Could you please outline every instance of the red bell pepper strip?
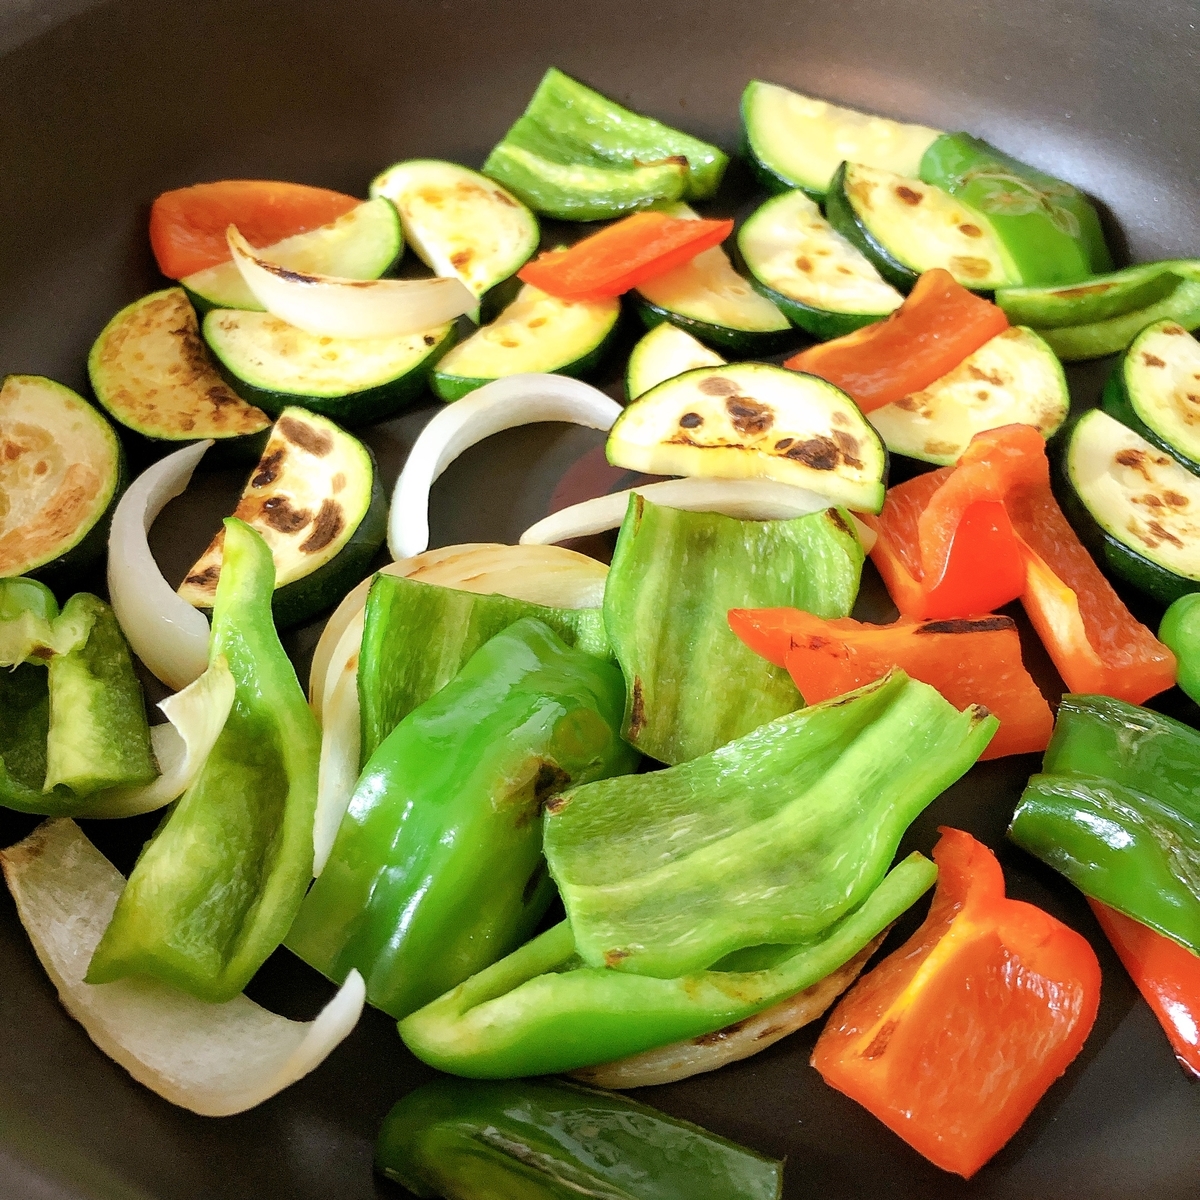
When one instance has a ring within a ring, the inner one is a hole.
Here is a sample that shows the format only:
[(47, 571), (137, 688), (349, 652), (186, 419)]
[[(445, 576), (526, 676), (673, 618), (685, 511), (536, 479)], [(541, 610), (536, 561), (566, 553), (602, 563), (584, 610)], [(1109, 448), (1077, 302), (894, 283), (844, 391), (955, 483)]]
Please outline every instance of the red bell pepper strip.
[(544, 253), (517, 272), (520, 279), (551, 295), (568, 300), (587, 300), (616, 297), (652, 278), (683, 265), (703, 251), (720, 244), (733, 230), (733, 220), (704, 220), (675, 218), (659, 212), (641, 212), (622, 219), (567, 249)]
[(997, 616), (919, 623), (903, 618), (895, 624), (880, 626), (861, 623), (850, 618), (827, 620), (793, 608), (733, 609), (727, 614), (731, 629), (748, 646), (788, 672), (807, 704), (816, 704), (868, 684), (898, 666), (910, 676), (934, 687), (958, 709), (981, 703), (1000, 720), (1000, 726), (981, 759), (1046, 750), (1053, 728), (1052, 711), (1022, 664), (1019, 637), (1012, 619)]
[(149, 228), (151, 245), (161, 273), (176, 280), (231, 259), (225, 231), (233, 223), (254, 247), (262, 248), (290, 236), (326, 225), (363, 202), (353, 197), (323, 188), (277, 181), (227, 180), (169, 191), (157, 197), (151, 208)]
[(1089, 897), (1088, 902), (1102, 928), (1137, 987), (1161, 1024), (1182, 1067), (1192, 1076), (1200, 1078), (1200, 957), (1165, 935)]
[(848, 393), (865, 414), (923, 389), (945, 375), (1009, 325), (1005, 314), (996, 306), (965, 289), (946, 270), (936, 269), (924, 272), (903, 304), (885, 320), (864, 327), (852, 333), (806, 349), (785, 362), (786, 367), (822, 377)]
[(1100, 991), (1100, 968), (1094, 951), (1083, 937), (1037, 907), (1005, 897), (1002, 870), (992, 852), (965, 832), (945, 828), (933, 854), (940, 872), (930, 914), (910, 940), (855, 985), (839, 1002), (815, 1047), (812, 1062), (829, 1084), (858, 1102), (937, 1166), (969, 1178), (1011, 1138), (1047, 1090), (1078, 1054), (1096, 1018)]

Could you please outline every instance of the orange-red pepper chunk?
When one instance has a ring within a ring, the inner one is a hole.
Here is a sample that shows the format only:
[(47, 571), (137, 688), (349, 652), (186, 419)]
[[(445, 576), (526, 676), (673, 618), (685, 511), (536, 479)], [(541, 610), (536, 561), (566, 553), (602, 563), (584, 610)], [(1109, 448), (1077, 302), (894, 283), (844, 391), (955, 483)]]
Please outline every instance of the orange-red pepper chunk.
[(944, 828), (933, 854), (940, 873), (928, 918), (908, 942), (857, 983), (839, 1002), (817, 1042), (811, 1061), (828, 1083), (864, 1106), (913, 1147), (941, 1168), (969, 1178), (1011, 1138), (1050, 1086), (1076, 1057), (1095, 1021), (1100, 993), (1100, 968), (1094, 951), (1083, 937), (1037, 907), (1005, 897), (1003, 874), (993, 853), (965, 832)]

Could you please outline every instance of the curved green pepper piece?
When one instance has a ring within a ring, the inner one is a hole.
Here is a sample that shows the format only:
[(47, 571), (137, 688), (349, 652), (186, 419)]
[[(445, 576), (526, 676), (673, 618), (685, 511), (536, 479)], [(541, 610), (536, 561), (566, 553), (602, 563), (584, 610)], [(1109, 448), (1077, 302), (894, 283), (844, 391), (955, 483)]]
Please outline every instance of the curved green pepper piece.
[(439, 1078), (404, 1097), (388, 1114), (377, 1138), (375, 1168), (422, 1198), (439, 1196), (454, 1200), (580, 1200), (581, 1196), (611, 1200), (777, 1200), (781, 1193), (783, 1164), (622, 1096), (556, 1080), (491, 1083)]
[(286, 944), (305, 961), (339, 983), (355, 967), (365, 977), (369, 1002), (401, 1018), (512, 950), (531, 934), (555, 893), (542, 857), (541, 807), (547, 796), (567, 785), (634, 770), (638, 756), (619, 736), (625, 686), (616, 666), (566, 645), (544, 622), (524, 617), (488, 640), (451, 682), (401, 721), (368, 762), (338, 832), (329, 861), (304, 901)]
[(213, 610), (210, 661), (224, 655), (237, 685), (233, 710), (199, 775), (143, 850), (89, 967), (87, 982), (100, 983), (135, 974), (154, 975), (209, 1001), (225, 1001), (238, 994), (288, 931), (311, 877), (320, 733), (273, 624), (271, 608), (275, 571), (270, 551), (261, 536), (237, 518), (227, 518), (225, 523), (224, 561)]
[(1175, 654), (1177, 661), (1177, 684), (1191, 699), (1200, 703), (1200, 593), (1190, 593), (1179, 598), (1167, 609), (1159, 626), (1158, 637)]
[(849, 960), (917, 900), (936, 881), (936, 866), (917, 853), (898, 863), (860, 907), (826, 931), (820, 940), (799, 948), (776, 964), (757, 971), (700, 971), (670, 980), (578, 965), (570, 923), (565, 921), (399, 1023), (400, 1035), (419, 1059), (440, 1070), (475, 1078), (504, 1078), (562, 1072), (607, 1062), (725, 1028), (815, 984)]

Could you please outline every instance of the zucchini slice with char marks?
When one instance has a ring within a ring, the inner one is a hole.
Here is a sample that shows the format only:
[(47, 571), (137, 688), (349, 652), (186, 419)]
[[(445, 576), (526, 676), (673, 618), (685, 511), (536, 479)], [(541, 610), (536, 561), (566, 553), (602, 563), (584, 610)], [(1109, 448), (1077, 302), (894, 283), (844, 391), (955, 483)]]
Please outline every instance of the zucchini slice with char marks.
[(415, 400), (425, 389), (431, 369), (456, 339), (453, 322), (410, 336), (349, 339), (312, 335), (266, 313), (222, 309), (207, 313), (202, 324), (203, 335), (221, 371), (240, 397), (275, 416), (292, 404), (333, 418), (343, 425), (355, 426), (386, 419)]
[[(357, 206), (328, 224), (284, 239), (260, 250), (261, 256), (273, 263), (303, 274), (323, 274), (342, 278), (367, 280), (381, 277), (389, 271), (402, 255), (404, 246), (399, 215), (388, 199), (373, 199)], [(230, 260), (185, 277), (181, 282), (200, 315), (216, 307), (262, 311), (263, 307), (252, 293), (234, 262)]]
[(826, 214), (831, 225), (864, 253), (887, 281), (907, 292), (922, 272), (941, 266), (966, 288), (986, 292), (1018, 281), (1010, 256), (985, 216), (934, 186), (878, 168), (847, 162), (837, 169), (826, 198)]
[(822, 199), (839, 164), (847, 159), (906, 176), (917, 176), (925, 151), (942, 134), (937, 130), (915, 124), (906, 124), (843, 107), (758, 80), (749, 82), (742, 96), (741, 107), (746, 155), (761, 184), (771, 193), (802, 187), (813, 199)]
[(1072, 428), (1065, 458), (1068, 511), (1082, 539), (1116, 573), (1163, 604), (1169, 604), (1187, 592), (1200, 591), (1200, 478), (1171, 457), (1099, 409), (1087, 412)]
[(659, 383), (695, 368), (724, 365), (725, 360), (683, 330), (668, 322), (663, 322), (646, 333), (633, 348), (627, 364), (625, 382), (627, 402), (636, 399)]
[(114, 430), (100, 413), (72, 390), (41, 376), (8, 375), (0, 386), (0, 578), (30, 574), (58, 584), (94, 565), (104, 553), (113, 510), (126, 481), (123, 451)]
[[(369, 567), (386, 534), (387, 504), (373, 455), (367, 447), (326, 418), (299, 408), (285, 409), (274, 426), (260, 461), (252, 472), (233, 515), (246, 522), (264, 538), (272, 552), (276, 575), (273, 607), (276, 623), (282, 628), (301, 623), (336, 602), (368, 573)], [(224, 534), (219, 532), (182, 582), (178, 593), (197, 608), (208, 609), (213, 606), (222, 563)]]
[(880, 320), (900, 306), (904, 297), (883, 279), (867, 257), (826, 221), (817, 205), (802, 191), (794, 190), (766, 201), (743, 225), (738, 236), (739, 249), (758, 289), (795, 324), (820, 340), (838, 337)]
[(1027, 327), (1010, 327), (984, 344), (951, 371), (923, 390), (872, 411), (868, 417), (891, 452), (938, 465), (951, 465), (957, 461), (975, 434), (1009, 424), (1031, 424), (1048, 440), (1067, 419), (1070, 401), (1066, 378), (1060, 362), (1044, 340)]
[(607, 459), (614, 465), (653, 474), (739, 479), (764, 478), (805, 488), (858, 511), (877, 512), (883, 505), (887, 455), (879, 436), (846, 393), (817, 377), (765, 364), (747, 363), (696, 369), (659, 384), (628, 406), (615, 423), (607, 441)]
[(261, 451), (271, 420), (262, 410), (242, 400), (218, 373), (201, 338), (196, 317), (183, 289), (174, 287), (141, 298), (115, 314), (94, 343), (88, 357), (89, 378), (98, 401), (113, 419), (162, 451), (210, 437), (233, 457), (253, 458)]
[(396, 205), (408, 243), (421, 260), (439, 276), (457, 276), (477, 298), (515, 273), (536, 250), (540, 236), (538, 221), (530, 210), (503, 187), (479, 173), (450, 162), (425, 159), (399, 163), (382, 172), (370, 185), (371, 197), (383, 197)]
[(523, 285), (515, 301), (504, 310), (495, 321), (477, 331), (442, 358), (432, 376), (432, 389), (442, 400), (453, 401), (494, 379), (527, 372), (557, 373), (578, 378), (598, 367), (612, 339), (621, 311), (619, 298), (576, 303), (551, 296), (530, 285)]
[(1147, 441), (1165, 451), (1190, 470), (1200, 475), (1200, 343), (1175, 321), (1166, 320), (1153, 323), (1138, 335), (1111, 376), (1104, 391), (1103, 408), (1112, 416), (1135, 431)]

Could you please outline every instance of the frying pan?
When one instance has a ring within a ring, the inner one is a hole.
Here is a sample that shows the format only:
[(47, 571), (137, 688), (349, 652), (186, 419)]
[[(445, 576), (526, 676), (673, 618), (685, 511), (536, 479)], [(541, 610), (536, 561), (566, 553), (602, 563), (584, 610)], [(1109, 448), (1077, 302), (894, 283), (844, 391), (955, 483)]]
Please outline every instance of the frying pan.
[[(377, 170), (404, 157), (436, 155), (477, 165), (522, 107), (544, 68), (553, 63), (634, 107), (733, 148), (740, 90), (754, 76), (887, 115), (972, 132), (1085, 188), (1102, 202), (1109, 236), (1120, 257), (1139, 260), (1200, 253), (1199, 20), (1194, 0), (889, 0), (657, 0), (492, 3), (437, 0), (189, 0), (0, 0), (0, 371), (40, 373), (84, 389), (86, 348), (113, 311), (158, 284), (144, 231), (149, 200), (164, 189), (227, 176), (292, 179), (361, 194)], [(969, 1183), (939, 1172), (806, 1066), (816, 1034), (811, 1027), (740, 1065), (638, 1095), (650, 1103), (787, 1161), (788, 1197), (1031, 1197), (1179, 1200), (1200, 1196), (1200, 1085), (1190, 1085), (1077, 893), (1002, 838), (1033, 757), (984, 763), (938, 800), (913, 827), (901, 851), (930, 849), (943, 822), (966, 828), (998, 850), (1013, 895), (1039, 903), (1091, 938), (1105, 974), (1101, 1014), (1084, 1051), (1009, 1145)], [(0, 1196), (14, 1200), (137, 1200), (400, 1196), (370, 1172), (372, 1138), (391, 1103), (432, 1074), (405, 1052), (390, 1018), (369, 1009), (353, 1036), (317, 1072), (258, 1109), (227, 1120), (203, 1119), (159, 1101), (106, 1059), (59, 1006), (5, 895), (0, 896)], [(460, 460), (433, 491), (433, 543), (514, 538), (545, 511), (565, 474), (567, 490), (596, 485), (597, 474), (571, 466), (601, 442), (593, 432), (544, 425), (495, 437)], [(153, 536), (168, 577), (179, 578), (238, 494), (237, 474), (212, 473), (166, 511)], [(281, 950), (251, 985), (254, 998), (291, 1017), (310, 1018), (329, 994), (329, 986)], [(390, 482), (432, 405), (376, 428), (368, 435)], [(153, 827), (151, 818), (86, 830), (123, 870)], [(1108, 363), (1071, 369), (1076, 405), (1094, 404)], [(735, 165), (720, 202), (732, 212), (752, 196), (745, 170)], [(886, 619), (887, 598), (871, 576), (858, 615)], [(25, 835), (33, 820), (0, 811), (0, 845)], [(319, 625), (288, 637), (303, 676)], [(1052, 684), (1053, 672), (1032, 640), (1033, 668)], [(1195, 721), (1176, 694), (1165, 705)]]

